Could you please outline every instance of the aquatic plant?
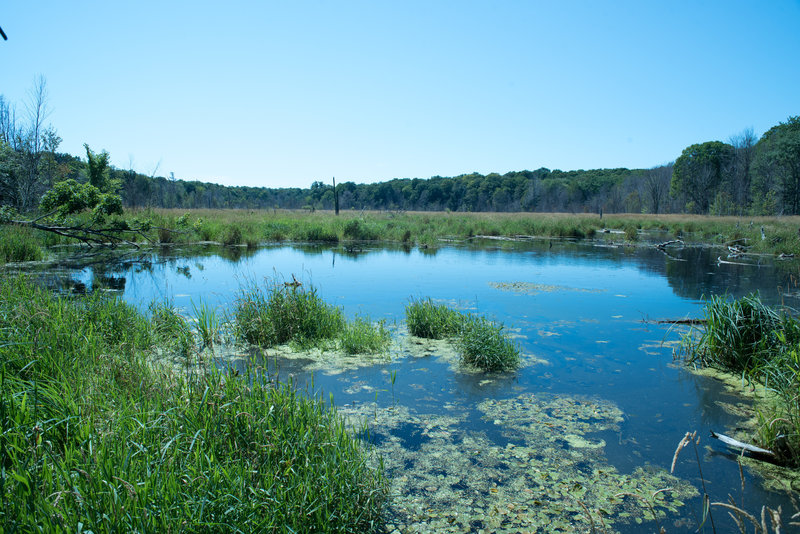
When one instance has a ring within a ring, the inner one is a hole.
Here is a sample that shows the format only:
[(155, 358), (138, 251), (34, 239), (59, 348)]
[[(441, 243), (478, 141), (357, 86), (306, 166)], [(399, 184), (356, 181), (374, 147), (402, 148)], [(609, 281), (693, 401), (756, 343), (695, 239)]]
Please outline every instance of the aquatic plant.
[(499, 371), (515, 369), (519, 364), (520, 358), (520, 352), (517, 346), (502, 333), (503, 325), (497, 325), (483, 317), (473, 316), (468, 316), (464, 322), (457, 343), (463, 362), (486, 371)]
[(43, 252), (38, 240), (30, 229), (14, 226), (0, 226), (0, 263), (31, 261), (40, 261), (43, 257)]
[(236, 224), (234, 224), (225, 228), (224, 236), (222, 241), (225, 246), (238, 245), (242, 244), (244, 240), (242, 230), (240, 226)]
[(303, 345), (312, 345), (336, 338), (343, 330), (345, 326), (344, 316), (339, 308), (327, 304), (319, 297), (315, 288), (306, 288), (299, 284), (271, 282), (264, 288), (253, 283), (241, 289), (234, 305), (234, 328), (238, 336), (249, 343), (266, 347), (289, 342), (293, 342)]
[(339, 337), (339, 343), (341, 350), (348, 354), (371, 354), (385, 352), (388, 348), (391, 340), (391, 336), (383, 321), (374, 324), (367, 318), (359, 316), (355, 320), (347, 322)]
[(192, 305), (197, 325), (197, 331), (199, 336), (205, 347), (213, 348), (214, 344), (219, 338), (221, 326), (221, 322), (215, 310), (201, 301), (198, 306), (192, 302)]
[(778, 461), (793, 465), (800, 465), (800, 396), (796, 393), (800, 387), (800, 323), (789, 314), (780, 312), (763, 304), (756, 294), (736, 299), (713, 297), (706, 302), (704, 309), (705, 323), (684, 336), (679, 352), (688, 364), (714, 367), (740, 376), (754, 384), (761, 384), (774, 393), (770, 398), (762, 399), (758, 406), (760, 422), (756, 440), (765, 448), (773, 451)]
[(159, 302), (155, 301), (150, 304), (149, 309), (151, 316), (152, 330), (159, 346), (171, 349), (177, 352), (179, 356), (187, 359), (194, 348), (194, 340), (189, 322), (176, 309), (173, 302), (168, 300)]
[(367, 450), (348, 431), (335, 410), (320, 398), (297, 391), (292, 384), (273, 383), (249, 369), (239, 376), (211, 372), (194, 381), (155, 366), (148, 357), (154, 346), (155, 323), (175, 322), (163, 308), (155, 322), (119, 300), (106, 297), (57, 298), (21, 279), (0, 280), (0, 464), (0, 530), (26, 532), (46, 526), (51, 530), (170, 532), (187, 529), (205, 531), (336, 532), (367, 532), (381, 530), (387, 490), (380, 461), (369, 467)]
[(406, 320), (409, 331), (414, 336), (433, 339), (441, 339), (457, 335), (460, 331), (465, 318), (463, 314), (450, 308), (444, 304), (434, 304), (430, 298), (422, 299), (413, 299), (405, 306)]
[(712, 296), (706, 303), (704, 309), (704, 327), (700, 331), (699, 337), (688, 336), (684, 338), (683, 349), (685, 359), (690, 363), (699, 363), (737, 372), (754, 369), (762, 360), (768, 360), (779, 346), (778, 331), (782, 329), (781, 315), (761, 302), (757, 295), (750, 295), (737, 299), (731, 299), (725, 296)]

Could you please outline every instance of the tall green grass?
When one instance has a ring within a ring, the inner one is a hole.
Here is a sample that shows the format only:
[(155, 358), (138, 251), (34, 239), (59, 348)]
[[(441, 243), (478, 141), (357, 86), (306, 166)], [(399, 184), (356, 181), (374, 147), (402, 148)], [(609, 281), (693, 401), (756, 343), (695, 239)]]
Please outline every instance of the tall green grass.
[(380, 529), (387, 488), (381, 469), (368, 468), (364, 447), (347, 432), (340, 417), (320, 399), (303, 396), (290, 384), (273, 384), (252, 370), (239, 377), (211, 372), (194, 381), (153, 366), (149, 358), (159, 331), (184, 331), (172, 312), (164, 308), (153, 311), (149, 318), (118, 300), (100, 297), (72, 299), (56, 297), (19, 279), (0, 281), (0, 531), (176, 532), (180, 531), (273, 532), (367, 532)]
[(705, 324), (684, 337), (680, 351), (686, 363), (713, 367), (736, 374), (751, 382), (763, 385), (774, 393), (773, 397), (762, 400), (758, 407), (760, 424), (756, 440), (764, 447), (773, 451), (780, 462), (800, 466), (800, 322), (789, 314), (780, 312), (763, 304), (756, 294), (738, 299), (713, 297), (706, 302), (704, 310)]
[(434, 304), (431, 299), (413, 299), (406, 306), (406, 320), (409, 331), (414, 336), (434, 339), (453, 338), (458, 349), (462, 363), (490, 372), (516, 369), (520, 362), (520, 351), (516, 344), (503, 334), (503, 325), (498, 325), (483, 317), (462, 313), (452, 309), (443, 304)]
[(235, 331), (240, 338), (254, 345), (269, 346), (291, 342), (307, 346), (333, 339), (341, 333), (345, 325), (345, 319), (341, 310), (324, 302), (318, 295), (315, 288), (307, 289), (301, 286), (284, 285), (278, 282), (272, 282), (263, 287), (253, 283), (241, 289), (236, 300), (233, 314)]
[(517, 346), (507, 337), (502, 333), (503, 325), (497, 325), (482, 317), (469, 316), (464, 322), (457, 344), (459, 348), (463, 362), (486, 371), (497, 371), (510, 370), (519, 366), (520, 358), (520, 352)]
[(42, 259), (44, 255), (42, 250), (40, 241), (33, 230), (11, 225), (0, 226), (0, 263), (31, 261), (38, 261)]
[(407, 304), (405, 309), (407, 325), (410, 333), (414, 336), (433, 339), (441, 339), (457, 335), (461, 330), (464, 319), (463, 314), (443, 304), (434, 304), (431, 298), (425, 299), (413, 299)]
[(348, 354), (373, 354), (385, 352), (389, 347), (391, 340), (390, 332), (386, 329), (385, 325), (382, 321), (376, 324), (372, 324), (368, 318), (362, 317), (358, 317), (354, 320), (347, 323), (339, 336), (339, 345), (342, 351)]
[(315, 288), (272, 281), (263, 286), (252, 283), (241, 289), (235, 302), (233, 314), (233, 328), (238, 338), (251, 344), (267, 347), (287, 343), (293, 343), (301, 348), (338, 346), (344, 352), (350, 354), (383, 352), (389, 347), (390, 335), (383, 323), (372, 324), (366, 317), (358, 317), (352, 322), (346, 321), (342, 310), (323, 301)]
[[(600, 216), (592, 214), (532, 213), (370, 212), (345, 211), (336, 217), (333, 212), (296, 210), (127, 209), (124, 218), (130, 225), (138, 227), (144, 223), (152, 229), (151, 241), (178, 243), (210, 241), (231, 245), (247, 244), (251, 249), (264, 242), (316, 242), (332, 244), (350, 241), (385, 241), (430, 248), (439, 244), (440, 240), (470, 240), (480, 236), (504, 237), (527, 236), (582, 239), (595, 237), (603, 229), (623, 230), (628, 241), (637, 241), (646, 244), (649, 232), (658, 232), (650, 240), (664, 239), (664, 233), (691, 241), (721, 245), (734, 240), (747, 245), (753, 253), (792, 253), (800, 249), (800, 237), (797, 232), (800, 217), (719, 217), (669, 214), (665, 215), (617, 214)], [(28, 250), (22, 255), (27, 259), (35, 259), (35, 249), (47, 245), (76, 242), (65, 237), (39, 232), (20, 233), (18, 241), (7, 253), (0, 252), (0, 261), (19, 261), (4, 258), (20, 257), (18, 251)], [(761, 240), (761, 226), (765, 229), (766, 239)], [(85, 220), (84, 216), (76, 216), (75, 220)]]

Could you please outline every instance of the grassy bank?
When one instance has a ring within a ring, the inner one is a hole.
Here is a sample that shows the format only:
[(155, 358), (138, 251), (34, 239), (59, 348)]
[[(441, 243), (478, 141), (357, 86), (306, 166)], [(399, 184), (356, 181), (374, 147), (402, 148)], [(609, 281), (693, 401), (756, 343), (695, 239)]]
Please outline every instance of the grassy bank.
[(705, 325), (684, 337), (681, 349), (683, 357), (689, 364), (713, 367), (736, 375), (751, 383), (763, 386), (769, 393), (758, 401), (759, 425), (755, 441), (763, 447), (773, 451), (778, 461), (793, 466), (800, 466), (800, 359), (800, 322), (790, 315), (765, 306), (757, 296), (752, 295), (731, 301), (723, 297), (713, 297), (704, 305)]
[(168, 304), (155, 306), (146, 316), (120, 301), (96, 296), (75, 299), (57, 298), (18, 279), (0, 281), (0, 531), (46, 531), (145, 532), (211, 531), (338, 532), (371, 531), (379, 526), (387, 488), (381, 473), (366, 466), (363, 446), (349, 434), (333, 409), (326, 407), (321, 400), (300, 396), (291, 385), (269, 384), (253, 371), (237, 378), (212, 371), (191, 382), (152, 365), (152, 351), (156, 345), (190, 353), (194, 342), (186, 337), (186, 325)]
[[(800, 217), (764, 218), (713, 217), (686, 215), (644, 215), (628, 214), (599, 216), (594, 214), (391, 212), (343, 212), (338, 218), (331, 212), (286, 211), (282, 210), (139, 210), (126, 210), (126, 217), (133, 226), (145, 220), (152, 224), (151, 239), (159, 243), (182, 243), (208, 241), (253, 247), (266, 242), (306, 242), (333, 243), (353, 241), (386, 241), (423, 246), (435, 246), (443, 240), (464, 240), (479, 236), (502, 237), (529, 236), (548, 238), (599, 238), (645, 244), (654, 240), (681, 238), (688, 242), (722, 245), (732, 242), (747, 245), (752, 253), (787, 254), (800, 252)], [(20, 261), (37, 258), (43, 245), (69, 242), (66, 238), (38, 233), (21, 234), (20, 229), (0, 229), (11, 234), (2, 240), (17, 243), (0, 252), (0, 261)], [(22, 240), (31, 244), (21, 247)]]

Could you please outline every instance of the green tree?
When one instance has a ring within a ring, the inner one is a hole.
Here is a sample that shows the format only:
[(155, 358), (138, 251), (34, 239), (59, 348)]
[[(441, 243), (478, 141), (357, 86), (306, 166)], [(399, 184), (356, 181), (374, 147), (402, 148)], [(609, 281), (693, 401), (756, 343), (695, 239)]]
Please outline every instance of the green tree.
[(753, 180), (756, 197), (764, 197), (771, 192), (776, 193), (780, 203), (780, 210), (788, 214), (800, 214), (800, 116), (789, 117), (787, 122), (778, 124), (766, 132), (756, 146), (756, 152), (753, 164), (754, 176)]
[(712, 141), (693, 145), (686, 148), (674, 163), (671, 185), (671, 193), (675, 196), (683, 197), (687, 205), (692, 204), (694, 212), (707, 213), (711, 202), (726, 179), (734, 153), (734, 146), (717, 141)]
[(115, 193), (119, 187), (119, 182), (110, 180), (109, 175), (110, 168), (109, 165), (110, 156), (108, 152), (104, 150), (99, 153), (92, 151), (87, 143), (83, 145), (86, 150), (88, 163), (87, 168), (89, 183), (102, 192), (108, 192)]

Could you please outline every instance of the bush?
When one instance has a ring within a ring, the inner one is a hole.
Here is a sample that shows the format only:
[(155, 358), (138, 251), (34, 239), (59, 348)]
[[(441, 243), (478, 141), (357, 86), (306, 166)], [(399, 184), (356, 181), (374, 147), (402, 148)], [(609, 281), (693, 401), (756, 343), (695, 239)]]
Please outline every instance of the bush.
[(380, 237), (379, 231), (366, 223), (357, 219), (352, 219), (345, 224), (343, 231), (343, 235), (346, 239), (367, 241), (372, 240), (378, 240)]
[(243, 237), (242, 230), (239, 225), (234, 224), (228, 227), (225, 232), (223, 239), (223, 244), (228, 246), (235, 245), (239, 245), (243, 243)]

